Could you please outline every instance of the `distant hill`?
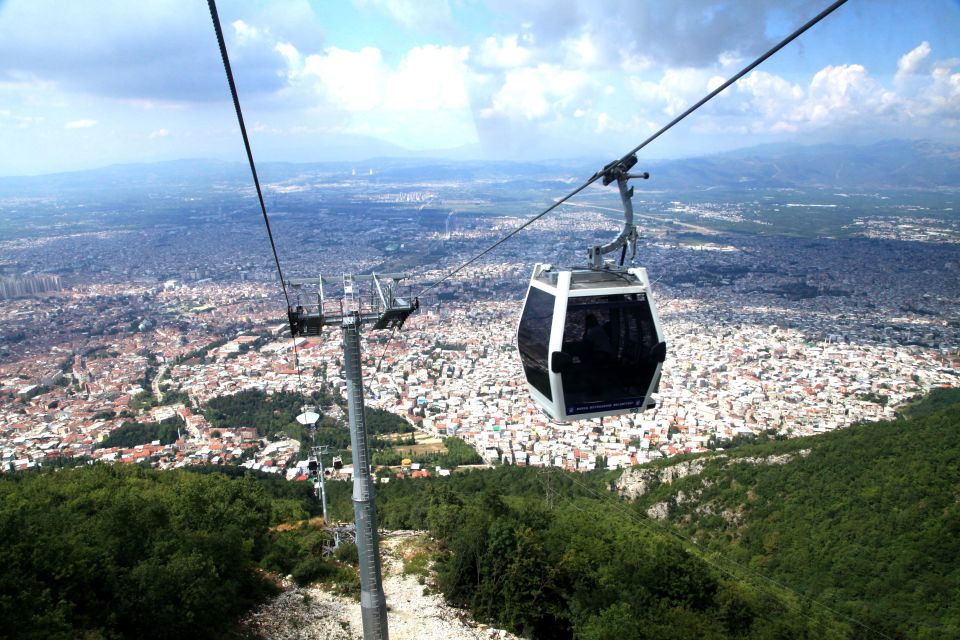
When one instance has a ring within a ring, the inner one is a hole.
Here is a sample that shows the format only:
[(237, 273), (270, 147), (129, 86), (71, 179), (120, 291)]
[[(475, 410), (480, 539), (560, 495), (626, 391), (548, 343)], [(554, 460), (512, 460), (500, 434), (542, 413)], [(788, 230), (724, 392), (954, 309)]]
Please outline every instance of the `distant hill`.
[(904, 409), (907, 418), (885, 423), (865, 424), (815, 437), (737, 447), (726, 452), (664, 462), (626, 472), (617, 483), (621, 493), (634, 496), (636, 509), (700, 544), (707, 551), (729, 559), (764, 579), (770, 578), (867, 625), (854, 628), (864, 637), (873, 637), (868, 628), (894, 638), (960, 638), (960, 389), (947, 389)]
[(114, 165), (96, 169), (32, 176), (0, 177), (0, 197), (31, 197), (64, 196), (92, 193), (107, 193), (115, 191), (150, 192), (166, 188), (199, 185), (209, 186), (221, 182), (239, 184), (243, 181), (250, 181), (250, 169), (244, 164), (201, 159), (182, 160), (152, 163)]
[[(637, 170), (648, 170), (653, 175), (649, 187), (658, 190), (784, 188), (827, 188), (835, 190), (956, 188), (960, 183), (960, 146), (928, 141), (892, 140), (864, 146), (779, 144), (752, 147), (726, 153), (673, 160), (647, 160), (642, 154)], [(538, 181), (585, 180), (610, 159), (527, 162), (493, 161), (454, 161), (426, 158), (375, 157), (365, 160), (311, 163), (261, 162), (257, 167), (264, 182), (292, 180), (305, 175), (409, 182), (447, 180)], [(251, 176), (245, 163), (194, 159), (142, 164), (118, 165), (92, 170), (36, 176), (0, 177), (0, 197), (67, 195), (83, 191), (137, 190), (150, 192), (165, 187), (207, 187), (216, 183), (249, 186)]]
[(796, 144), (766, 145), (703, 157), (652, 163), (648, 165), (656, 180), (656, 188), (680, 187), (779, 188), (824, 188), (844, 190), (957, 187), (960, 183), (960, 146), (924, 141), (891, 140), (865, 146), (843, 145), (817, 145), (805, 146)]

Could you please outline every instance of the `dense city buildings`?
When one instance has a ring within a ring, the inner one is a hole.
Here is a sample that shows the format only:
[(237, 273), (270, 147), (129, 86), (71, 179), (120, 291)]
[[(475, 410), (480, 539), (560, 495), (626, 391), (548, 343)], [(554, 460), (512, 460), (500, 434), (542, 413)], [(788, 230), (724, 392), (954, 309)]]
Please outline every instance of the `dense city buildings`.
[[(822, 237), (734, 232), (727, 226), (790, 210), (802, 215), (803, 194), (772, 191), (746, 201), (636, 200), (645, 231), (636, 262), (648, 267), (669, 347), (655, 410), (563, 425), (551, 422), (529, 400), (513, 336), (533, 263), (582, 264), (587, 244), (614, 236), (618, 225), (608, 194), (598, 192), (577, 206), (566, 207), (428, 292), (402, 331), (363, 333), (367, 404), (400, 415), (425, 433), (459, 437), (473, 446), (488, 463), (585, 469), (622, 467), (659, 457), (720, 447), (736, 438), (763, 433), (790, 437), (838, 429), (860, 421), (890, 418), (898, 405), (939, 386), (956, 386), (960, 362), (960, 229), (950, 213), (927, 226), (914, 210), (846, 214), (848, 233)], [(237, 464), (296, 477), (302, 444), (285, 435), (265, 439), (252, 421), (214, 427), (203, 414), (209, 400), (251, 389), (271, 394), (329, 389), (335, 397), (344, 391), (339, 329), (327, 328), (318, 338), (290, 338), (285, 304), (265, 234), (251, 211), (248, 189), (221, 187), (198, 196), (156, 194), (163, 211), (180, 212), (161, 221), (146, 213), (135, 220), (123, 208), (100, 229), (56, 229), (0, 240), (3, 273), (18, 273), (17, 298), (0, 300), (0, 467), (3, 471), (92, 460), (153, 464), (165, 468), (196, 464)], [(404, 271), (411, 274), (409, 293), (415, 294), (522, 222), (530, 212), (486, 183), (453, 180), (377, 181), (362, 169), (357, 176), (290, 178), (267, 187), (286, 276), (338, 278), (343, 272)], [(131, 446), (109, 446), (111, 436), (128, 423), (176, 425), (169, 437)], [(77, 202), (27, 202), (0, 201), (2, 215), (76, 208)], [(290, 288), (291, 302), (313, 303), (315, 291)], [(334, 403), (323, 409), (336, 422), (340, 409)]]

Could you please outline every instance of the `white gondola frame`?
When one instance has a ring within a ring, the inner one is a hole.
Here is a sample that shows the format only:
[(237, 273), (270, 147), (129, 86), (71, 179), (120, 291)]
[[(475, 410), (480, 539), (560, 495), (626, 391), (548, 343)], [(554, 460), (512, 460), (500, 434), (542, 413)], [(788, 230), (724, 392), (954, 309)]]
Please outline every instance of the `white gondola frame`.
[[(634, 413), (655, 406), (652, 395), (658, 389), (663, 362), (657, 363), (649, 385), (643, 397), (643, 406), (602, 409), (585, 413), (568, 413), (569, 408), (565, 400), (561, 373), (553, 372), (553, 355), (562, 350), (567, 312), (570, 298), (601, 296), (623, 296), (644, 293), (658, 341), (663, 341), (662, 327), (650, 289), (649, 279), (645, 268), (636, 267), (614, 272), (606, 272), (587, 269), (563, 270), (554, 270), (551, 265), (537, 263), (534, 269), (524, 301), (516, 333), (518, 341), (524, 311), (526, 311), (531, 290), (535, 288), (553, 296), (554, 304), (547, 354), (547, 371), (552, 399), (548, 398), (534, 386), (526, 376), (527, 386), (531, 397), (553, 421), (562, 422)], [(618, 284), (614, 286), (579, 286), (573, 282), (574, 275), (607, 274), (619, 278), (634, 277), (636, 282), (630, 284)], [(540, 276), (548, 273), (556, 274), (556, 286), (540, 280)]]

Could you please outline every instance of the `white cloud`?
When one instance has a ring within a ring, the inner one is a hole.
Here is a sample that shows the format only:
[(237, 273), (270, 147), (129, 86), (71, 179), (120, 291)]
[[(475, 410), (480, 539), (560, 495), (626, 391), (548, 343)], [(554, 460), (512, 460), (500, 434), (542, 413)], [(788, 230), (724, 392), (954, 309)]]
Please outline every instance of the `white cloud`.
[(64, 126), (65, 129), (78, 129), (89, 128), (93, 127), (97, 124), (97, 120), (87, 119), (81, 119), (67, 122)]
[(646, 71), (652, 68), (654, 65), (652, 58), (624, 49), (619, 52), (619, 66), (622, 71), (628, 74), (634, 74)]
[(777, 133), (813, 131), (842, 126), (851, 131), (886, 130), (892, 132), (921, 131), (931, 126), (960, 126), (960, 60), (936, 61), (929, 65), (929, 71), (923, 72), (921, 63), (932, 53), (924, 43), (901, 57), (892, 88), (885, 86), (861, 64), (830, 65), (820, 70), (812, 77), (806, 90), (776, 75), (758, 71), (738, 82), (737, 91), (745, 101), (739, 105), (743, 116), (753, 119), (748, 123), (753, 132)]
[(334, 47), (327, 48), (323, 53), (304, 56), (290, 43), (279, 43), (276, 48), (286, 60), (288, 67), (287, 77), (291, 84), (312, 87), (337, 106), (351, 112), (366, 112), (376, 109), (391, 111), (461, 109), (469, 106), (466, 77), (468, 73), (466, 65), (470, 50), (465, 47), (443, 47), (428, 45), (412, 48), (393, 69), (386, 63), (380, 50), (373, 47), (366, 47), (358, 51), (351, 51)]
[[(734, 3), (699, 0), (673, 4), (620, 0), (600, 8), (586, 0), (360, 0), (327, 6), (308, 0), (264, 0), (253, 3), (223, 0), (221, 14), (244, 107), (258, 135), (258, 148), (273, 146), (277, 158), (298, 143), (292, 129), (302, 127), (318, 140), (333, 131), (352, 137), (372, 135), (412, 149), (481, 142), (491, 157), (577, 154), (589, 145), (604, 149), (640, 139), (710, 91), (770, 43), (766, 40), (810, 10), (805, 0), (744, 0)], [(82, 132), (65, 135), (62, 127), (111, 129), (97, 147), (71, 157), (134, 157), (139, 150), (132, 141), (152, 139), (151, 148), (176, 147), (183, 155), (215, 155), (220, 141), (236, 143), (229, 97), (205, 6), (101, 0), (96, 10), (51, 0), (0, 0), (0, 61), (0, 140), (37, 155), (35, 139), (46, 135), (50, 158), (59, 157), (65, 140), (81, 149), (92, 136)], [(779, 56), (785, 74), (752, 73), (663, 139), (671, 145), (688, 135), (707, 149), (723, 138), (723, 144), (746, 144), (822, 132), (821, 139), (869, 127), (871, 136), (960, 136), (960, 61), (945, 59), (960, 52), (948, 37), (956, 22), (938, 14), (943, 32), (927, 29), (908, 36), (900, 48), (857, 48), (858, 37), (838, 49), (817, 45), (818, 29)], [(871, 26), (848, 13), (853, 29)], [(814, 58), (826, 60), (819, 71), (808, 66)], [(51, 32), (66, 34), (54, 40), (36, 35)], [(119, 152), (104, 146), (111, 136)]]
[(442, 47), (427, 45), (411, 49), (400, 63), (397, 71), (389, 76), (385, 98), (386, 109), (397, 110), (415, 110), (462, 109), (469, 105), (465, 79), (466, 70), (465, 63), (469, 54), (469, 48)]
[(248, 24), (242, 20), (237, 19), (231, 25), (235, 32), (237, 43), (242, 46), (253, 40), (259, 40), (261, 37), (261, 30), (254, 26)]
[(311, 118), (322, 117), (326, 130), (377, 137), (410, 148), (436, 148), (469, 144), (476, 141), (476, 132), (472, 122), (468, 89), (470, 76), (468, 68), (469, 47), (415, 46), (405, 53), (396, 64), (390, 64), (378, 48), (368, 47), (355, 51), (330, 46), (320, 53), (305, 55), (290, 43), (280, 42), (274, 48), (286, 61), (287, 98), (303, 100), (310, 105)]
[(17, 129), (26, 129), (34, 125), (41, 124), (46, 120), (42, 117), (30, 116), (22, 116), (14, 113), (9, 110), (3, 109), (0, 112), (0, 122), (8, 121), (14, 123)]
[(904, 100), (904, 110), (909, 112), (915, 119), (930, 123), (939, 122), (943, 125), (951, 128), (960, 127), (960, 59), (951, 59), (935, 62), (929, 74), (923, 78), (923, 82), (909, 97)]
[(898, 61), (897, 76), (917, 73), (922, 62), (928, 57), (931, 52), (931, 47), (927, 41), (923, 41), (920, 45), (902, 56)]
[(809, 17), (809, 3), (801, 0), (742, 0), (721, 3), (714, 0), (686, 0), (682, 2), (655, 2), (636, 0), (597, 3), (588, 0), (486, 0), (486, 4), (511, 24), (527, 24), (539, 43), (557, 43), (591, 34), (600, 61), (610, 64), (621, 58), (645, 57), (664, 65), (675, 67), (689, 66), (700, 67), (716, 63), (719, 57), (754, 57), (774, 44), (765, 26), (774, 21), (800, 24)]
[(600, 113), (597, 118), (597, 123), (595, 131), (597, 134), (601, 134), (605, 132), (608, 127), (610, 123), (610, 119), (607, 113)]
[(714, 131), (741, 132), (745, 126), (752, 133), (796, 133), (844, 125), (864, 128), (895, 115), (898, 99), (896, 94), (886, 89), (860, 64), (826, 66), (814, 75), (806, 89), (777, 75), (761, 71), (755, 71), (737, 83), (736, 91), (735, 117), (728, 117), (725, 125), (718, 121), (713, 123)]
[(657, 83), (637, 77), (630, 77), (629, 82), (635, 98), (647, 108), (660, 108), (665, 115), (672, 117), (677, 115), (691, 104), (705, 95), (711, 88), (715, 76), (705, 69), (687, 68), (673, 68), (665, 71)]
[(518, 42), (519, 36), (515, 34), (501, 38), (488, 37), (481, 44), (475, 60), (482, 66), (496, 68), (513, 68), (525, 65), (532, 56), (532, 51)]
[(372, 47), (365, 47), (359, 51), (350, 51), (331, 46), (321, 54), (314, 54), (306, 56), (302, 69), (295, 70), (295, 76), (315, 76), (319, 81), (321, 89), (335, 102), (349, 111), (361, 111), (373, 109), (382, 103), (386, 72), (380, 50)]
[(712, 92), (722, 85), (727, 80), (721, 76), (713, 76), (708, 79), (707, 84), (707, 88), (708, 92)]
[(551, 113), (556, 113), (565, 106), (577, 103), (585, 89), (594, 84), (589, 75), (581, 71), (568, 70), (556, 65), (541, 64), (537, 66), (510, 70), (506, 73), (502, 86), (492, 97), (490, 106), (481, 111), (481, 117), (503, 116), (531, 120), (543, 118)]
[[(767, 120), (778, 121), (786, 112), (796, 109), (805, 95), (803, 89), (798, 85), (792, 84), (780, 76), (761, 71), (754, 71), (739, 81), (736, 86), (737, 92), (741, 94), (747, 94), (749, 111)], [(781, 130), (790, 130), (790, 126), (781, 123)]]
[(846, 120), (852, 120), (862, 115), (875, 112), (879, 106), (893, 102), (895, 96), (884, 89), (881, 84), (869, 76), (865, 67), (859, 64), (829, 65), (815, 74), (810, 84), (807, 101), (801, 106), (801, 117), (812, 125), (830, 124)]
[(561, 45), (565, 52), (567, 65), (573, 67), (588, 67), (592, 66), (598, 62), (599, 54), (596, 44), (590, 34), (585, 32), (578, 37), (564, 40)]
[(296, 47), (290, 43), (286, 42), (278, 42), (273, 49), (282, 56), (290, 69), (299, 69), (303, 66), (302, 57)]

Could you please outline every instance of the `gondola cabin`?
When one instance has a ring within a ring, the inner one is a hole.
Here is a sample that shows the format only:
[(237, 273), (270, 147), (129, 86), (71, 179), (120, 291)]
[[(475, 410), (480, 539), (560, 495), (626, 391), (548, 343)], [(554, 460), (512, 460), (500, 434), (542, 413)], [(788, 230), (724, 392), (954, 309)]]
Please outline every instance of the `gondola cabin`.
[(642, 411), (655, 405), (652, 395), (658, 389), (666, 348), (659, 319), (652, 299), (646, 270), (642, 268), (558, 270), (548, 265), (536, 264), (517, 329), (517, 343), (532, 399), (555, 421), (562, 422)]

